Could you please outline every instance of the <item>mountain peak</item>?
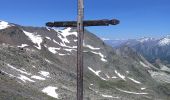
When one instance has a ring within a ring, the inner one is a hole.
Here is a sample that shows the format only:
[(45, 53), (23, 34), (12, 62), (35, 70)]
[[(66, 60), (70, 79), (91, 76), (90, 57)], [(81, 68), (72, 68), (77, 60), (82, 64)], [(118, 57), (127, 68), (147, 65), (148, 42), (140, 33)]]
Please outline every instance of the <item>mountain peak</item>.
[(8, 22), (0, 20), (0, 30), (5, 29), (11, 26)]
[(167, 36), (163, 38), (159, 41), (159, 45), (162, 46), (169, 45), (170, 43), (170, 35)]

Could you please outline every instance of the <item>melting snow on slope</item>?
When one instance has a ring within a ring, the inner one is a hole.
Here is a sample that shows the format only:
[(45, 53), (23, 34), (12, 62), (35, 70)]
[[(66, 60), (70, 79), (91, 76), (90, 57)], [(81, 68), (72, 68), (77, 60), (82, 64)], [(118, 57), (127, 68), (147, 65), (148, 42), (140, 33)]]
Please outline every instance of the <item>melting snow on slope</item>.
[(71, 32), (71, 28), (67, 28), (63, 30), (61, 30), (59, 31), (61, 32), (57, 31), (58, 32), (58, 36), (62, 41), (62, 43), (59, 43), (66, 46), (65, 42), (66, 43), (70, 43), (70, 42), (67, 38), (67, 36), (74, 35), (77, 37), (77, 32)]
[(141, 90), (145, 90), (147, 88), (143, 87), (142, 86)]
[(36, 35), (36, 33), (31, 33), (23, 30), (23, 31), (25, 34), (25, 35), (29, 37), (33, 43), (37, 44), (39, 46), (35, 46), (36, 48), (40, 50), (41, 49), (41, 45), (42, 41), (43, 41), (41, 36), (40, 35)]
[(92, 71), (92, 72), (103, 80), (107, 80), (99, 75), (99, 74), (101, 71), (100, 70), (96, 71), (94, 70), (90, 67), (87, 68), (91, 71)]
[(90, 51), (93, 53), (100, 56), (101, 57), (101, 61), (106, 62), (108, 61), (106, 60), (104, 55), (100, 52), (98, 52)]
[(51, 38), (46, 36), (47, 39), (51, 40)]
[(72, 49), (62, 49), (69, 52), (76, 51), (78, 50)]
[(70, 27), (63, 30), (61, 30), (63, 36), (66, 37), (70, 35), (75, 35), (77, 38), (77, 32), (71, 32), (71, 28)]
[(9, 64), (7, 64), (7, 66), (19, 72), (27, 75), (31, 75), (32, 74), (25, 71), (18, 69)]
[(138, 84), (140, 84), (142, 83), (132, 78), (129, 77), (127, 78), (134, 82)]
[(0, 70), (2, 72), (8, 75), (10, 76), (8, 77), (15, 77), (15, 76), (6, 72), (2, 70)]
[(143, 67), (150, 68), (149, 66), (140, 61), (140, 63)]
[(125, 80), (126, 77), (125, 76), (120, 74), (116, 69), (115, 72), (121, 79)]
[(23, 48), (29, 45), (25, 44), (22, 44), (21, 46), (16, 46), (22, 48)]
[(101, 94), (102, 97), (109, 98), (120, 98), (118, 97), (114, 97), (110, 95)]
[(41, 76), (49, 77), (50, 73), (46, 71), (40, 71), (39, 74), (43, 75)]
[(57, 52), (56, 50), (60, 50), (60, 48), (52, 47), (48, 47), (48, 50), (54, 54), (58, 53)]
[(50, 64), (52, 64), (52, 62), (50, 60), (46, 59), (44, 60)]
[(31, 77), (31, 78), (39, 80), (46, 80), (46, 79), (39, 76), (34, 75), (32, 76)]
[(60, 99), (59, 98), (59, 97), (55, 90), (59, 88), (51, 86), (50, 86), (46, 87), (41, 91), (44, 93), (45, 93), (50, 96), (54, 98)]
[(5, 29), (9, 27), (10, 27), (9, 23), (4, 21), (0, 21), (0, 31), (1, 29)]
[(78, 47), (76, 46), (68, 46), (64, 43), (63, 42), (59, 43), (55, 40), (53, 38), (53, 42), (63, 47), (75, 49)]
[(28, 81), (32, 82), (36, 82), (35, 81), (23, 75), (21, 75), (18, 77), (17, 78), (22, 80), (24, 82)]
[(149, 93), (141, 92), (133, 92), (124, 90), (117, 88), (116, 89), (122, 92), (128, 93), (131, 94), (144, 94), (142, 95), (147, 94)]
[(117, 77), (116, 76), (112, 76), (111, 78), (116, 79)]
[(83, 42), (83, 46), (88, 48), (92, 50), (100, 50), (100, 48), (96, 48), (90, 45), (88, 45)]
[[(48, 50), (54, 54), (58, 53), (58, 55), (62, 56), (67, 55), (71, 55), (69, 53), (65, 54), (59, 53), (55, 50), (60, 50), (61, 48), (52, 47), (48, 47)], [(74, 49), (63, 49), (70, 52), (73, 50), (76, 50)]]

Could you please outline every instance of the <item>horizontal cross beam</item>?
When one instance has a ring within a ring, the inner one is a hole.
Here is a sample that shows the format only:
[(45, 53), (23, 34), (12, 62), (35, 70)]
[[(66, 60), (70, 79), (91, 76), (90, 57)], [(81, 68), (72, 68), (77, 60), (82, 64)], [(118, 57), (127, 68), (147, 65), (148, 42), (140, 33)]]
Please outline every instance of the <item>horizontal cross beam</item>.
[[(103, 26), (116, 25), (120, 23), (120, 21), (116, 19), (108, 20), (109, 19), (104, 19), (102, 20), (87, 20), (83, 21), (83, 26)], [(77, 27), (77, 21), (60, 21), (58, 22), (48, 22), (47, 21), (46, 26), (51, 27)]]

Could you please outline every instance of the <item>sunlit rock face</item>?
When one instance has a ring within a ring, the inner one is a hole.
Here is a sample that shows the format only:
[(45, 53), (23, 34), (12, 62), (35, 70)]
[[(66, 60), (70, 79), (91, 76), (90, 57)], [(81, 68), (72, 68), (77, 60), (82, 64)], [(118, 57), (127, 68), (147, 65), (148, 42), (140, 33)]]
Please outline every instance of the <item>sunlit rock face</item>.
[[(76, 73), (77, 33), (75, 28), (56, 29), (43, 27), (28, 27), (17, 25), (11, 24), (6, 22), (0, 24), (1, 29), (0, 30), (0, 99), (3, 100), (59, 100), (76, 100)], [(168, 100), (169, 91), (168, 82), (158, 81), (153, 78), (154, 75), (159, 75), (152, 72), (158, 70), (143, 57), (139, 54), (135, 52), (130, 48), (125, 46), (115, 50), (111, 47), (105, 44), (103, 41), (93, 34), (86, 30), (85, 29), (85, 34), (83, 46), (84, 46), (84, 100)], [(165, 67), (162, 69), (166, 69)]]

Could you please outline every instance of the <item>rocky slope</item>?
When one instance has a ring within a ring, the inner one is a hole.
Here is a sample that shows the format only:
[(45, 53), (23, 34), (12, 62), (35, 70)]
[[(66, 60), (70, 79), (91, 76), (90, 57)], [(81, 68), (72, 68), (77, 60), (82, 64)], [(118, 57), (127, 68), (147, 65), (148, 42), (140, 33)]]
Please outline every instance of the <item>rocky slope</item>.
[[(75, 28), (66, 28), (62, 30), (53, 29), (44, 27), (28, 27), (17, 25), (11, 24), (0, 20), (0, 99), (3, 100), (76, 100), (76, 50), (77, 34)], [(116, 50), (106, 44), (96, 36), (86, 30), (85, 32), (84, 49), (84, 100), (169, 100), (170, 92), (170, 88), (168, 83), (161, 83), (155, 80), (151, 75), (151, 71), (158, 70), (148, 62), (139, 54), (135, 52), (128, 47), (125, 46)]]

